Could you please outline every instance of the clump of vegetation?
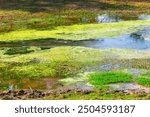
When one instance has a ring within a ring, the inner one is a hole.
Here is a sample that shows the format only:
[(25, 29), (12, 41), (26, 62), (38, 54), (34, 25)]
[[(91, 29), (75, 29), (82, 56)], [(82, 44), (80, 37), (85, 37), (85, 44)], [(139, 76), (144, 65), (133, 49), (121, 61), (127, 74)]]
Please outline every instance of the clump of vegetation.
[(3, 53), (6, 54), (10, 55), (19, 54), (24, 54), (36, 51), (40, 50), (40, 48), (34, 47), (14, 47), (10, 48), (7, 48), (5, 52)]
[(135, 79), (136, 84), (137, 83), (144, 86), (150, 86), (150, 77), (142, 76), (141, 76)]
[(147, 72), (142, 75), (149, 77), (150, 77), (150, 71), (147, 71)]
[(125, 73), (121, 72), (95, 72), (97, 73), (93, 73), (89, 75), (89, 80), (91, 84), (96, 86), (100, 86), (112, 83), (127, 82), (131, 82), (132, 80), (132, 75), (130, 74)]

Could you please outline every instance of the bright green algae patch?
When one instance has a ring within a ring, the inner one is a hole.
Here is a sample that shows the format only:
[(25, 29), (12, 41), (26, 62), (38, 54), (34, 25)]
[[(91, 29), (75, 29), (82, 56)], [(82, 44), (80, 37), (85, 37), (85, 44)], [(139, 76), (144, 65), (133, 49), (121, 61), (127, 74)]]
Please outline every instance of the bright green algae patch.
[(118, 36), (124, 34), (130, 33), (137, 30), (139, 25), (139, 27), (142, 25), (150, 25), (150, 20), (137, 20), (135, 21), (125, 21), (113, 23), (94, 24), (77, 25), (67, 26), (61, 26), (57, 27), (53, 30), (21, 30), (4, 33), (0, 34), (0, 41), (7, 41), (24, 40), (43, 39), (50, 38), (59, 39), (72, 40), (76, 40), (93, 39), (98, 38), (111, 37)]
[(118, 83), (123, 82), (131, 82), (132, 80), (132, 75), (130, 74), (125, 73), (121, 72), (95, 72), (97, 73), (93, 73), (89, 75), (89, 80), (91, 84), (96, 86), (100, 86), (112, 83), (117, 83), (120, 82)]
[(149, 87), (150, 85), (150, 71), (146, 71), (148, 72), (142, 74), (138, 77), (135, 79), (135, 82), (141, 85)]
[(149, 88), (150, 84), (150, 77), (142, 76), (141, 76), (135, 79), (136, 84), (137, 83), (144, 86), (148, 86)]

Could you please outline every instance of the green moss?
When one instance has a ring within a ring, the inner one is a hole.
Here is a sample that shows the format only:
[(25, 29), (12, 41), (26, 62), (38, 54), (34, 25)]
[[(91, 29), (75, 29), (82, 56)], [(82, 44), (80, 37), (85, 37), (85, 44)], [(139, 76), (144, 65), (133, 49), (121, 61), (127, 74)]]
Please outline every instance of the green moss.
[(2, 67), (0, 73), (1, 73), (1, 77), (6, 79), (15, 78), (21, 79), (22, 78), (29, 78), (33, 79), (34, 78), (53, 77), (66, 77), (70, 76), (75, 75), (80, 72), (81, 72), (89, 66), (94, 66), (100, 62), (101, 61), (97, 59), (101, 56), (102, 56), (101, 53), (104, 53), (95, 49), (91, 49), (79, 47), (56, 47), (58, 48), (54, 48), (46, 50), (41, 50), (30, 53), (19, 55), (13, 55), (3, 56), (4, 59), (1, 59), (0, 62), (2, 63), (9, 64), (5, 67)]
[(45, 77), (49, 76), (53, 76), (57, 75), (54, 73), (56, 73), (54, 69), (53, 69), (48, 65), (40, 64), (36, 64), (38, 65), (30, 65), (19, 67), (20, 66), (16, 67), (15, 67), (11, 69), (9, 74), (11, 74), (10, 78), (14, 78), (12, 79), (17, 78), (21, 79), (24, 78), (29, 78), (31, 79)]
[[(118, 61), (120, 63), (125, 65), (121, 67), (122, 69), (126, 68), (126, 64), (131, 63), (142, 64), (141, 63), (141, 61), (145, 61), (142, 68), (144, 68), (148, 65), (148, 61), (144, 59), (149, 57), (150, 56), (149, 51), (142, 52), (144, 51), (135, 51), (127, 49), (107, 49), (99, 50), (90, 48), (80, 47), (71, 47), (67, 46), (69, 47), (58, 47), (50, 49), (45, 50), (41, 50), (37, 48), (33, 47), (27, 49), (32, 50), (32, 53), (20, 54), (6, 55), (5, 53), (7, 52), (8, 48), (0, 50), (0, 77), (8, 79), (13, 78), (32, 78), (53, 77), (71, 77), (78, 74), (78, 73), (82, 73), (87, 70), (99, 70), (99, 66), (104, 65), (109, 63), (107, 62), (114, 64)], [(139, 58), (140, 62), (139, 63), (135, 60), (129, 59), (127, 58)]]
[(150, 77), (142, 76), (141, 76), (135, 79), (136, 84), (137, 83), (144, 86), (150, 86)]
[(132, 80), (132, 75), (130, 74), (125, 73), (121, 72), (95, 72), (97, 73), (93, 73), (89, 75), (89, 79), (90, 83), (96, 86), (100, 86), (112, 83), (125, 82), (131, 82)]
[(53, 30), (45, 30), (41, 31), (37, 30), (20, 30), (7, 33), (1, 34), (0, 35), (0, 41), (6, 41), (23, 40), (27, 40), (40, 39), (53, 38), (57, 39), (74, 40), (78, 40), (98, 38), (111, 37), (118, 36), (124, 34), (130, 33), (137, 30), (139, 28), (134, 28), (141, 25), (150, 25), (150, 20), (144, 20), (142, 21), (138, 20), (136, 21), (124, 21), (117, 23), (113, 23), (95, 24), (78, 25), (66, 26), (62, 26), (58, 27)]

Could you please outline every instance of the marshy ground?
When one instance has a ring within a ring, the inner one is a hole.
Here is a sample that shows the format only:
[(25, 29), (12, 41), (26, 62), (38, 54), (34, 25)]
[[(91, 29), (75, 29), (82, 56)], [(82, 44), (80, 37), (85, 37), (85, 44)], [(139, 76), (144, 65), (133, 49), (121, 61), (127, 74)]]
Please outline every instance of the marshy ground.
[(7, 0), (1, 0), (0, 3), (0, 93), (0, 99), (150, 99), (150, 19), (150, 2), (147, 0), (142, 1), (138, 0), (125, 1), (119, 0), (56, 0), (31, 0), (27, 1), (21, 0), (15, 0), (11, 1)]

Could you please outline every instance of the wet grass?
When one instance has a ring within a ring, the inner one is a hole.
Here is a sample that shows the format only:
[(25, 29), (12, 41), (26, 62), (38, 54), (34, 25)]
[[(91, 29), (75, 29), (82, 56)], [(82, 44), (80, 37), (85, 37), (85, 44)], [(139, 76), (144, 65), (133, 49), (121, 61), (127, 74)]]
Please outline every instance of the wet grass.
[(145, 86), (150, 87), (150, 71), (146, 71), (148, 72), (142, 74), (138, 77), (135, 79), (135, 82), (143, 86)]
[(125, 73), (121, 72), (98, 72), (100, 73), (96, 72), (98, 73), (93, 73), (89, 75), (89, 80), (91, 84), (96, 86), (100, 86), (112, 83), (122, 83), (123, 81), (123, 83), (127, 82), (131, 82), (132, 80), (132, 75), (130, 74)]
[(136, 84), (137, 83), (144, 86), (150, 87), (150, 77), (142, 76), (141, 76), (135, 79)]

